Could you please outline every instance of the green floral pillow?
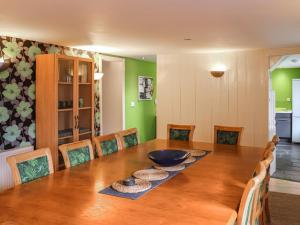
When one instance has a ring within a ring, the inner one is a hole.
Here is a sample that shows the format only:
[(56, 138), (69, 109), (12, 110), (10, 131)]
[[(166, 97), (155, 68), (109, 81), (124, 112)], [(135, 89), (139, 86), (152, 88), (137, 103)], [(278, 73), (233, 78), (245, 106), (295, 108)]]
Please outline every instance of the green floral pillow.
[(71, 167), (84, 163), (88, 161), (90, 161), (90, 156), (89, 147), (87, 146), (81, 148), (75, 149), (68, 151), (68, 155)]
[(125, 147), (128, 148), (139, 144), (138, 143), (137, 135), (138, 134), (135, 133), (131, 134), (124, 136), (123, 137), (125, 143)]
[(234, 131), (226, 131), (218, 130), (217, 133), (217, 144), (221, 144), (236, 145), (238, 141), (239, 133), (240, 132)]
[(189, 138), (190, 130), (174, 129), (171, 128), (170, 131), (170, 140), (176, 140), (189, 141)]
[(47, 156), (42, 156), (37, 158), (26, 161), (24, 161), (16, 164), (20, 175), (21, 181), (21, 183), (25, 183), (39, 178), (42, 177), (49, 175), (50, 172), (49, 167), (48, 160)]
[(101, 149), (102, 149), (102, 153), (103, 155), (107, 155), (118, 151), (118, 146), (117, 141), (114, 137), (114, 139), (104, 141), (100, 143)]

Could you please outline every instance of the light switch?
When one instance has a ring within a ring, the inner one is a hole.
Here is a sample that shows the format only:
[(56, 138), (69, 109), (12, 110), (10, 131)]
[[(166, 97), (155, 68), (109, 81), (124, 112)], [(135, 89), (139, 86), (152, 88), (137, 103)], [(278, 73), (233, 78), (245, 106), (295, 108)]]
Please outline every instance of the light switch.
[(130, 105), (131, 107), (135, 107), (135, 101), (131, 101)]

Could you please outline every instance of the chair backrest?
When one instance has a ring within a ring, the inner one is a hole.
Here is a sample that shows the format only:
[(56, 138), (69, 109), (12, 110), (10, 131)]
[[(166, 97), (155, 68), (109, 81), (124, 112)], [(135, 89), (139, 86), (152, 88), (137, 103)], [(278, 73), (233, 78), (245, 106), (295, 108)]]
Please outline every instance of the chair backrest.
[(259, 224), (263, 224), (263, 212), (265, 203), (265, 199), (266, 195), (268, 192), (270, 177), (269, 171), (270, 165), (273, 160), (273, 153), (272, 149), (269, 149), (268, 153), (265, 159), (262, 161), (260, 163), (257, 170), (261, 170), (261, 165), (263, 165), (266, 171), (266, 174), (263, 180), (255, 194), (254, 199), (253, 211), (251, 220), (251, 224), (255, 225)]
[(278, 136), (276, 135), (274, 135), (272, 139), (272, 141), (275, 145), (276, 146), (279, 142), (280, 140)]
[(109, 135), (98, 136), (94, 136), (93, 139), (93, 143), (96, 148), (98, 155), (98, 156), (102, 156), (111, 154), (118, 151), (122, 149), (121, 144), (116, 134), (107, 134)]
[(48, 175), (53, 173), (53, 163), (51, 155), (51, 152), (49, 148), (43, 148), (37, 150), (16, 155), (7, 157), (7, 161), (12, 171), (13, 176), (15, 185), (19, 185)]
[(65, 144), (59, 146), (59, 149), (62, 154), (65, 164), (66, 168), (72, 167), (86, 162), (94, 159), (94, 157), (92, 145), (90, 140), (88, 139), (89, 140), (84, 140), (71, 143)]
[(174, 140), (189, 141), (193, 141), (193, 136), (195, 128), (195, 125), (184, 125), (172, 124), (168, 124), (167, 127), (167, 138), (170, 140)]
[(241, 136), (244, 128), (242, 127), (233, 127), (216, 125), (214, 127), (214, 143), (217, 144), (239, 145), (240, 145)]
[(255, 197), (259, 191), (264, 180), (266, 175), (266, 169), (263, 163), (261, 161), (258, 168), (260, 168), (259, 169), (256, 175), (256, 176), (249, 180), (244, 190), (241, 200), (237, 218), (237, 225), (252, 225), (252, 220), (257, 218), (254, 215), (255, 209), (252, 207), (258, 203), (254, 202), (257, 200)]
[(138, 132), (136, 128), (132, 128), (125, 130), (121, 131), (116, 134), (117, 136), (122, 149), (128, 148), (139, 144)]

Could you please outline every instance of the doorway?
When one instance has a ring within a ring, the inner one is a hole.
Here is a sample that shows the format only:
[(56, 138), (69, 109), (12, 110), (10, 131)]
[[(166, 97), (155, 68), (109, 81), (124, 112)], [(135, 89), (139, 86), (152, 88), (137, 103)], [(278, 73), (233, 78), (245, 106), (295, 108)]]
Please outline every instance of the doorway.
[(102, 120), (101, 133), (105, 135), (106, 134), (114, 133), (119, 131), (125, 129), (125, 63), (124, 59), (116, 57), (104, 56), (102, 58), (102, 66), (103, 78), (101, 79), (102, 87), (101, 106), (102, 116)]
[(270, 68), (269, 102), (269, 124), (270, 130), (273, 128), (276, 133), (279, 137), (280, 141), (276, 149), (276, 169), (271, 177), (292, 181), (300, 182), (300, 106), (300, 54), (295, 54), (293, 55), (287, 55), (278, 57)]

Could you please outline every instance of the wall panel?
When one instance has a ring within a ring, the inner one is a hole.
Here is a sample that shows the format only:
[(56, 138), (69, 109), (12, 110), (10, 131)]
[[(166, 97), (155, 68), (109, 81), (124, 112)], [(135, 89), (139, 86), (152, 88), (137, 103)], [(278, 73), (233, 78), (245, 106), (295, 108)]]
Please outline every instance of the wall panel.
[[(157, 130), (158, 138), (166, 138), (166, 123), (191, 124), (195, 124), (196, 128), (194, 140), (213, 142), (213, 126), (216, 124), (222, 125), (241, 126), (245, 127), (245, 132), (241, 144), (245, 145), (264, 146), (268, 137), (268, 80), (267, 71), (268, 59), (264, 51), (243, 51), (245, 52), (202, 54), (191, 54), (159, 55), (157, 59), (158, 93), (157, 118)], [(228, 68), (223, 77), (219, 78), (214, 78), (209, 74), (215, 64), (223, 64)]]

